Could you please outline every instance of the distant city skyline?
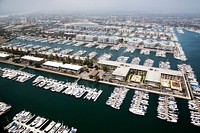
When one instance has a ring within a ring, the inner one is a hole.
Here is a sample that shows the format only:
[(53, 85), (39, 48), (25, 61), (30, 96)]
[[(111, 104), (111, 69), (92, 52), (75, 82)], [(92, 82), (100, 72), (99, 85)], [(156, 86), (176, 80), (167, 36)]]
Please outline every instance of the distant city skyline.
[(149, 0), (108, 0), (110, 1), (104, 0), (56, 0), (52, 1), (48, 0), (0, 0), (0, 14), (13, 13), (23, 12), (38, 11), (42, 10), (43, 11), (50, 11), (54, 10), (63, 11), (99, 11), (97, 12), (104, 11), (120, 11), (118, 10), (127, 11), (140, 11), (151, 12), (172, 13), (191, 13), (200, 14), (200, 7), (199, 9), (200, 1), (198, 0)]

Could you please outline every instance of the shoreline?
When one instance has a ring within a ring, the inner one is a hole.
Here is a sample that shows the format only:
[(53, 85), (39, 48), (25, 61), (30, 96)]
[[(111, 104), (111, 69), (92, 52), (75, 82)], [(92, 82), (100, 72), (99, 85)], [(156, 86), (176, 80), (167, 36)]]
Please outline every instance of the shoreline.
[(12, 62), (0, 60), (0, 63), (9, 64), (9, 65), (13, 65), (21, 67), (25, 67), (31, 69), (40, 71), (47, 72), (54, 74), (60, 75), (62, 76), (66, 76), (79, 79), (81, 77), (81, 79), (88, 81), (104, 84), (114, 86), (123, 87), (134, 90), (138, 90), (148, 92), (155, 94), (161, 95), (174, 96), (174, 97), (186, 100), (190, 100), (191, 98), (192, 97), (187, 97), (173, 94), (169, 94), (167, 93), (161, 92), (150, 90), (145, 89), (141, 88), (133, 87), (126, 85), (119, 84), (107, 82), (105, 81), (95, 81), (94, 79), (90, 79), (83, 77), (77, 75), (67, 74), (69, 73), (64, 73), (59, 71), (55, 71), (47, 69), (42, 68), (38, 68), (30, 66), (27, 66), (23, 64), (20, 64)]

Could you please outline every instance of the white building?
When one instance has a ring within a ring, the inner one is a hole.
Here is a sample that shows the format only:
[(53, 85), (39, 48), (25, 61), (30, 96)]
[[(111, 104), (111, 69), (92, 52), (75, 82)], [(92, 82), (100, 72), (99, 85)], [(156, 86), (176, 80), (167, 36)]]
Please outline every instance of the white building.
[(89, 41), (94, 42), (92, 41), (97, 41), (97, 36), (91, 35), (86, 35), (85, 37), (85, 41)]
[(101, 43), (107, 43), (108, 41), (108, 36), (98, 36), (98, 37), (97, 41)]
[(143, 41), (144, 45), (144, 47), (149, 48), (155, 48), (155, 47), (158, 42), (156, 40), (148, 39)]
[(0, 53), (0, 59), (5, 60), (9, 58), (11, 56), (9, 54), (5, 53)]
[(76, 40), (83, 41), (85, 40), (85, 35), (78, 34), (77, 36), (76, 34)]
[(35, 57), (33, 56), (26, 55), (22, 57), (21, 56), (21, 60), (27, 62), (43, 62), (44, 60), (44, 58)]
[(70, 64), (64, 64), (60, 66), (60, 69), (63, 71), (72, 72), (78, 74), (82, 72), (83, 71), (83, 67), (81, 66)]
[(78, 65), (69, 64), (65, 64), (58, 62), (48, 61), (44, 63), (41, 65), (45, 68), (46, 68), (59, 71), (59, 70), (67, 72), (72, 72), (78, 74), (83, 71), (83, 67)]
[(119, 38), (114, 36), (113, 37), (109, 37), (108, 42), (109, 43), (114, 44), (118, 44), (119, 42)]
[(117, 67), (115, 70), (114, 70), (112, 74), (115, 78), (116, 79), (121, 81), (125, 80), (130, 70), (130, 67), (122, 66)]

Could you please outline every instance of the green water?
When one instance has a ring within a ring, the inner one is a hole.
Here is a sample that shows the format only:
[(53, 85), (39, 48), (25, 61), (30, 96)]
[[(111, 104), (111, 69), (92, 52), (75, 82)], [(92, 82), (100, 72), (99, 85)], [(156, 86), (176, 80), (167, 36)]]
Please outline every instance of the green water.
[[(37, 115), (39, 115), (49, 119), (62, 122), (67, 125), (76, 127), (79, 133), (136, 133), (140, 132), (145, 133), (145, 132), (156, 133), (167, 133), (184, 132), (196, 133), (200, 131), (200, 128), (195, 126), (190, 123), (190, 116), (186, 100), (177, 99), (178, 107), (180, 112), (179, 117), (178, 123), (171, 123), (161, 120), (156, 117), (157, 113), (156, 109), (157, 107), (158, 95), (150, 94), (149, 104), (147, 113), (144, 117), (131, 114), (128, 110), (134, 91), (132, 90), (129, 91), (122, 105), (120, 110), (116, 110), (110, 107), (105, 104), (106, 101), (115, 87), (81, 80), (78, 84), (83, 84), (86, 86), (92, 87), (103, 90), (102, 94), (96, 102), (90, 101), (83, 99), (77, 99), (71, 96), (68, 96), (64, 94), (53, 92), (36, 87), (32, 86), (32, 82), (34, 78), (24, 83), (19, 83), (15, 81), (6, 79), (0, 78), (1, 87), (0, 88), (0, 96), (6, 103), (10, 103), (13, 107), (12, 110), (5, 115), (0, 118), (0, 133), (3, 132), (3, 126), (7, 125), (7, 119), (11, 120), (14, 115), (24, 109), (29, 111)], [(200, 38), (197, 34), (185, 31), (185, 35), (178, 35), (180, 41), (184, 49), (189, 60), (187, 63), (191, 64), (194, 69), (197, 76), (200, 77), (199, 68), (200, 64), (198, 60), (200, 56), (199, 52), (200, 50)], [(24, 70), (38, 75), (42, 75), (56, 79), (71, 82), (75, 81), (75, 79), (71, 78), (47, 73), (28, 69)], [(170, 61), (173, 68), (176, 68), (177, 61), (169, 57), (172, 55), (168, 55), (168, 60)], [(0, 67), (10, 67), (14, 69), (18, 69), (19, 68), (11, 65), (0, 64)], [(155, 58), (156, 65), (160, 60), (166, 60), (163, 58)], [(143, 63), (147, 57), (141, 56)], [(154, 52), (149, 57), (154, 58)], [(138, 52), (136, 51), (132, 56)], [(137, 56), (140, 56), (138, 53)]]

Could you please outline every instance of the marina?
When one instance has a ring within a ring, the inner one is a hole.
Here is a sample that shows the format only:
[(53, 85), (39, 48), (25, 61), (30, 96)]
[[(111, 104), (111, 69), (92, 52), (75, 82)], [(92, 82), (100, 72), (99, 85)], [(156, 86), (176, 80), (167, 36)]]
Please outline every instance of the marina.
[[(26, 81), (20, 79), (25, 76), (20, 77), (19, 81), (24, 83), (19, 85), (19, 83), (8, 80), (10, 75), (6, 74), (6, 78), (0, 78), (3, 86), (0, 91), (6, 101), (15, 107), (12, 113), (7, 115), (10, 120), (13, 114), (24, 109), (29, 109), (33, 112), (40, 115), (28, 114), (23, 121), (33, 127), (37, 129), (41, 128), (49, 132), (61, 132), (68, 127), (58, 120), (64, 119), (64, 123), (71, 123), (80, 129), (79, 132), (132, 132), (133, 130), (137, 132), (147, 132), (147, 129), (153, 132), (163, 132), (162, 125), (169, 128), (163, 129), (167, 132), (184, 132), (187, 128), (194, 132), (198, 132), (199, 120), (198, 103), (199, 105), (199, 93), (200, 93), (198, 81), (199, 74), (197, 65), (193, 68), (191, 66), (198, 64), (198, 60), (191, 61), (192, 53), (188, 54), (186, 44), (179, 38), (189, 33), (183, 29), (184, 34), (175, 34), (176, 30), (171, 27), (161, 27), (157, 25), (153, 25), (153, 27), (144, 28), (140, 25), (133, 28), (124, 29), (120, 31), (122, 26), (116, 27), (120, 29), (115, 31), (115, 27), (112, 27), (110, 31), (101, 25), (96, 29), (92, 26), (84, 27), (79, 29), (82, 34), (97, 34), (92, 41), (84, 40), (88, 35), (80, 41), (60, 39), (48, 37), (36, 37), (26, 36), (12, 40), (1, 46), (2, 49), (30, 52), (34, 54), (41, 50), (41, 53), (48, 56), (63, 57), (73, 56), (82, 57), (96, 58), (115, 61), (119, 60), (123, 71), (123, 65), (131, 68), (130, 72), (132, 76), (130, 80), (126, 80), (130, 75), (125, 76), (124, 80), (114, 80), (114, 76), (107, 80), (113, 81), (109, 85), (101, 84), (105, 82), (90, 82), (85, 80), (75, 81), (67, 81), (71, 79), (66, 76), (61, 77), (52, 74), (29, 69), (31, 67), (19, 68), (14, 70), (25, 71), (39, 76), (35, 79), (29, 77)], [(186, 85), (192, 89), (188, 92), (194, 95), (194, 101), (187, 102), (177, 98), (171, 97), (169, 95), (176, 94), (185, 95), (185, 92), (181, 94), (179, 90), (181, 90), (181, 86), (185, 87)], [(158, 78), (152, 80), (160, 81), (158, 85), (147, 81), (151, 79), (153, 73), (148, 74), (144, 71), (155, 71), (160, 70), (154, 66), (166, 69), (159, 80)], [(169, 75), (165, 73), (171, 68), (178, 69), (186, 75), (185, 80), (177, 76)], [(120, 37), (132, 37), (130, 40), (126, 39), (127, 43), (122, 45), (117, 41), (118, 37), (113, 39), (112, 35), (116, 35)], [(24, 130), (24, 125), (16, 127), (12, 127), (11, 132), (19, 131), (30, 132), (29, 128)], [(151, 93), (153, 89), (157, 89), (159, 93), (164, 93), (168, 94), (167, 96), (163, 95), (159, 96)], [(127, 84), (127, 88), (135, 87), (136, 90), (126, 90), (122, 85)], [(97, 38), (103, 34), (106, 39), (101, 42)], [(113, 67), (110, 67), (106, 75), (112, 74)], [(117, 111), (105, 107), (105, 103), (109, 106), (119, 110)], [(136, 89), (141, 87), (149, 92), (139, 91)], [(7, 121), (4, 116), (2, 125), (7, 125)], [(175, 66), (181, 63), (192, 64), (190, 65)], [(162, 119), (176, 124), (163, 123)], [(132, 59), (132, 64), (145, 64), (138, 66), (130, 65)], [(144, 116), (139, 118), (131, 113)], [(102, 26), (106, 30), (98, 30)], [(74, 27), (71, 31), (78, 31)], [(96, 101), (96, 103), (90, 102), (86, 100)], [(194, 44), (190, 42), (188, 47)], [(146, 83), (144, 77), (148, 77)], [(54, 120), (50, 122), (47, 118)], [(114, 87), (117, 83), (120, 86)], [(123, 124), (122, 121), (129, 121)], [(126, 33), (126, 30), (130, 31), (130, 33)], [(171, 46), (175, 49), (170, 50)], [(81, 98), (77, 101), (75, 98)], [(188, 80), (187, 84), (183, 83)], [(190, 113), (187, 108), (191, 109)], [(122, 64), (126, 62), (130, 64)], [(36, 88), (44, 88), (42, 89), (34, 89)], [(148, 70), (144, 67), (149, 67)], [(98, 99), (99, 95), (102, 98)], [(70, 132), (67, 129), (65, 132)], [(143, 50), (142, 55), (140, 52)], [(101, 44), (106, 46), (100, 46)], [(194, 52), (196, 55), (198, 52)], [(127, 61), (125, 57), (128, 57)], [(89, 129), (87, 125), (90, 125)], [(146, 128), (143, 128), (145, 124)]]
[(170, 69), (170, 62), (167, 61), (167, 62), (160, 61), (159, 63), (159, 67), (165, 69)]
[(117, 58), (118, 63), (119, 62), (126, 63), (128, 61), (129, 57), (121, 56)]
[(88, 53), (89, 59), (93, 59), (95, 56), (96, 58), (97, 52), (91, 52), (89, 55)]
[(140, 54), (149, 55), (150, 55), (150, 51), (147, 49), (141, 49)]
[(87, 87), (86, 87), (82, 85), (78, 85), (77, 83), (68, 83), (70, 82), (65, 83), (62, 81), (58, 81), (54, 79), (47, 78), (42, 76), (38, 76), (33, 82), (33, 86), (35, 86), (46, 89), (46, 90), (50, 90), (54, 92), (58, 92), (63, 93), (65, 94), (74, 96), (76, 98), (81, 98), (85, 93), (84, 99), (96, 101), (103, 91), (101, 90), (94, 89)]
[(136, 48), (131, 47), (127, 47), (124, 52), (127, 52), (134, 53), (135, 49)]
[(134, 95), (132, 100), (131, 103), (129, 110), (130, 112), (137, 115), (141, 115), (144, 116), (147, 111), (148, 102), (149, 96), (149, 94), (141, 91), (135, 91), (135, 95)]
[(147, 59), (146, 61), (145, 59), (144, 66), (152, 67), (154, 62), (154, 61), (150, 59)]
[(15, 80), (15, 81), (23, 83), (32, 78), (36, 75), (32, 74), (18, 70), (15, 70), (7, 68), (0, 68), (1, 73), (1, 77), (3, 78), (12, 79), (10, 80)]
[(100, 60), (109, 60), (112, 56), (112, 54), (107, 54), (105, 53), (98, 58)]
[(157, 109), (158, 113), (158, 116), (156, 116), (160, 119), (165, 120), (169, 122), (177, 123), (178, 119), (178, 112), (179, 114), (176, 102), (174, 97), (163, 96), (159, 96), (158, 100), (159, 100)]
[(118, 51), (121, 47), (118, 45), (114, 46), (109, 49), (112, 50)]
[(139, 57), (134, 57), (131, 62), (131, 64), (139, 65), (139, 64), (141, 60)]
[(1, 116), (7, 112), (12, 108), (12, 106), (3, 102), (3, 100), (2, 102), (0, 98), (0, 116)]
[(164, 57), (166, 57), (166, 52), (162, 51), (157, 51), (155, 56)]
[(111, 94), (111, 95), (106, 102), (106, 105), (110, 106), (115, 109), (118, 109), (119, 110), (122, 103), (123, 103), (124, 99), (125, 98), (128, 91), (128, 89), (124, 88), (118, 88), (116, 87), (112, 93)]
[[(23, 111), (25, 110), (22, 111), (18, 113), (13, 117), (13, 121), (7, 125), (4, 129), (8, 131), (8, 133), (19, 132), (24, 133), (28, 133), (32, 132), (35, 133), (35, 132), (39, 133), (43, 133), (47, 132), (52, 133), (58, 132), (56, 133), (73, 133), (77, 132), (77, 129), (73, 127), (69, 128), (69, 127), (62, 124), (58, 122), (59, 123), (52, 121), (49, 123), (49, 120), (45, 118), (38, 116), (36, 116), (27, 111)], [(42, 127), (47, 124), (45, 123), (48, 123), (50, 124), (45, 127)]]

